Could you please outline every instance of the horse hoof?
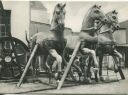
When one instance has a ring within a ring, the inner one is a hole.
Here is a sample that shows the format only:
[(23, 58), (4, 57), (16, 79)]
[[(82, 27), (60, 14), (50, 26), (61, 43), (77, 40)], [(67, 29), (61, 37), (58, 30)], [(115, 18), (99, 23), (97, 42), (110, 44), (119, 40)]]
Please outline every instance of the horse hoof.
[(99, 71), (99, 68), (93, 68), (93, 72), (96, 73)]
[(100, 81), (105, 81), (104, 77), (101, 76), (100, 79)]
[(54, 76), (56, 80), (61, 80), (61, 78), (62, 72), (58, 72), (57, 74), (56, 72)]
[(91, 84), (92, 82), (93, 81), (89, 78), (87, 79), (85, 79), (84, 82), (86, 84)]
[(54, 76), (56, 80), (58, 76), (58, 73), (55, 73)]
[(118, 72), (118, 68), (115, 68), (114, 71), (116, 74)]
[(99, 82), (99, 79), (97, 78), (94, 79), (96, 80), (94, 81)]
[(118, 66), (115, 65), (114, 68), (114, 72), (117, 73), (118, 71)]

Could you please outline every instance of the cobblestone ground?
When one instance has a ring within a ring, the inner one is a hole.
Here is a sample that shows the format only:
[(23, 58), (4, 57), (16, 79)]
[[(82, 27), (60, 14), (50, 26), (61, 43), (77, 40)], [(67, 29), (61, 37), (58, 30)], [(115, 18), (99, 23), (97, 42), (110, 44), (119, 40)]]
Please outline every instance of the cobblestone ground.
[[(87, 84), (75, 86), (67, 87), (62, 87), (62, 89), (60, 90), (56, 90), (54, 86), (45, 85), (41, 83), (26, 83), (22, 84), (22, 86), (20, 88), (16, 87), (16, 83), (18, 82), (12, 83), (0, 83), (0, 93), (31, 93), (35, 94), (40, 93), (45, 93), (58, 94), (62, 93), (69, 94), (74, 94), (72, 93), (79, 94), (84, 94), (82, 93), (91, 94), (125, 94), (127, 93), (128, 95), (128, 69), (125, 69), (124, 71), (126, 78), (125, 80), (120, 80), (120, 77), (118, 73), (117, 74), (117, 75), (114, 73), (110, 71), (109, 72), (109, 80), (112, 81), (110, 80), (115, 80), (116, 82), (103, 83), (91, 84), (87, 85)], [(49, 80), (47, 79), (42, 79), (47, 81)], [(106, 71), (103, 73), (106, 74)], [(116, 80), (119, 79), (119, 81)]]
[(89, 94), (128, 94), (128, 69), (124, 70), (124, 71), (126, 78), (125, 80), (120, 80), (120, 77), (118, 73), (117, 76), (112, 72), (109, 71), (109, 77), (110, 75), (109, 79), (112, 80), (112, 79), (114, 80), (119, 79), (119, 81), (106, 83), (101, 83), (95, 84), (83, 85), (75, 86), (71, 87), (63, 88), (60, 90), (51, 90), (45, 91), (35, 92), (38, 93), (55, 93), (53, 94), (57, 93), (57, 94), (61, 93), (72, 94), (72, 93), (77, 94), (86, 94), (84, 93)]

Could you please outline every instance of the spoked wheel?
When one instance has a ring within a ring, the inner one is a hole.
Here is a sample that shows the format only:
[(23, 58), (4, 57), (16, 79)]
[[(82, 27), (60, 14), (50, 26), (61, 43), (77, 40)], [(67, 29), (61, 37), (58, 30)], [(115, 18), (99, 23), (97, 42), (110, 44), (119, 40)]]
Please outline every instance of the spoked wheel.
[(78, 82), (80, 82), (82, 77), (83, 73), (81, 65), (82, 64), (80, 60), (82, 55), (80, 54), (78, 54), (74, 60), (72, 66), (71, 65), (70, 75), (73, 80), (73, 81)]
[(80, 76), (78, 72), (79, 71), (75, 69), (77, 68), (71, 67), (70, 73), (71, 79), (72, 77), (73, 81), (78, 82), (80, 81)]
[[(80, 65), (80, 61), (78, 61), (78, 57), (82, 56), (81, 55), (81, 54), (82, 53), (78, 52), (75, 58), (69, 71), (69, 74), (68, 75), (71, 79), (72, 80), (75, 82), (80, 82), (80, 79), (82, 75), (82, 71)], [(66, 48), (64, 54), (65, 61), (68, 63), (70, 59), (73, 52), (73, 49)], [(66, 67), (66, 66), (65, 65), (65, 67)]]
[(12, 37), (1, 37), (0, 40), (0, 78), (3, 79), (13, 79), (17, 78), (15, 79), (19, 78), (22, 73), (22, 71), (23, 71), (27, 60), (26, 57), (28, 49), (28, 48), (23, 42), (16, 38)]

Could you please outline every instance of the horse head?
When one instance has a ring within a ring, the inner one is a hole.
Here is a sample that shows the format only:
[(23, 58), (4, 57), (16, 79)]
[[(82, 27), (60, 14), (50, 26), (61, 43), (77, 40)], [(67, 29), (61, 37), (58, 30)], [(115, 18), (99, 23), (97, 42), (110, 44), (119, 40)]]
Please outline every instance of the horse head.
[(65, 16), (65, 12), (66, 14), (65, 8), (66, 4), (58, 3), (55, 7), (54, 9), (53, 16), (51, 24), (51, 31), (56, 30), (62, 29), (63, 31), (64, 27), (65, 23), (64, 24)]
[(101, 6), (97, 5), (93, 5), (90, 9), (90, 14), (89, 15), (93, 20), (106, 21), (107, 19), (105, 15), (101, 9)]
[[(106, 22), (107, 19), (105, 15), (101, 9), (101, 6), (97, 5), (95, 5), (91, 7), (88, 12), (85, 16), (83, 21), (81, 30), (85, 31), (86, 30), (89, 28), (94, 27), (95, 23), (94, 25), (95, 21), (98, 21), (98, 23), (101, 22), (103, 24), (102, 22)], [(98, 27), (100, 24), (96, 27), (98, 28)]]
[(104, 43), (110, 43), (111, 42), (113, 44), (117, 44), (114, 42), (116, 42), (114, 38), (113, 33), (114, 31), (119, 29), (118, 14), (117, 16), (118, 12), (117, 13), (115, 9), (114, 11), (111, 11), (106, 14), (107, 20), (107, 22), (101, 27), (100, 31), (100, 35), (99, 40), (103, 42)]
[(116, 30), (118, 30), (120, 26), (119, 27), (118, 16), (118, 12), (115, 10), (112, 11), (107, 13), (106, 16), (107, 16), (110, 27), (112, 27), (113, 31)]

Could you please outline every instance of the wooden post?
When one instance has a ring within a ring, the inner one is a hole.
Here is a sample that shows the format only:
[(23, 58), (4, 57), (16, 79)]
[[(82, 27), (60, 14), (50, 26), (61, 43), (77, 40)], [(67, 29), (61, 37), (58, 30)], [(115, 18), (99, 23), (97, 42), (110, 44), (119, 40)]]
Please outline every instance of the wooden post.
[(67, 63), (67, 67), (61, 79), (61, 80), (58, 85), (57, 89), (59, 90), (62, 86), (66, 77), (71, 66), (78, 51), (80, 46), (81, 42), (78, 42), (74, 51), (73, 52), (72, 56), (68, 64)]
[(21, 86), (21, 82), (22, 83), (25, 76), (29, 67), (34, 56), (38, 47), (38, 44), (36, 44), (29, 59), (24, 71), (17, 85), (19, 87)]

